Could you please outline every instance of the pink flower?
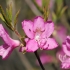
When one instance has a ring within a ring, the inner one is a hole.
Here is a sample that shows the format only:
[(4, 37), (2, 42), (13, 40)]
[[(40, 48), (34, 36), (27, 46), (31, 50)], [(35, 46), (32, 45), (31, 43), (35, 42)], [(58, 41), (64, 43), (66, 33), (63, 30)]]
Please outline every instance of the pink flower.
[(42, 6), (42, 0), (36, 0), (36, 2), (41, 8)]
[[(42, 63), (42, 64), (51, 63), (53, 61), (53, 57), (49, 55), (45, 54), (42, 54), (40, 57), (40, 59)], [(36, 60), (37, 65), (39, 65), (38, 61)]]
[(66, 55), (63, 51), (60, 51), (57, 55), (58, 58), (61, 62), (61, 68), (65, 69), (69, 69), (70, 67), (70, 57)]
[(59, 29), (57, 31), (57, 35), (61, 42), (61, 43), (65, 41), (66, 37), (66, 32), (67, 32), (65, 27), (61, 25), (60, 27), (59, 25)]
[(62, 45), (62, 51), (61, 51), (57, 54), (58, 58), (62, 63), (61, 62), (62, 68), (68, 69), (66, 68), (70, 68), (70, 36), (67, 36), (66, 40)]
[(7, 32), (2, 25), (1, 23), (0, 25), (0, 37), (4, 40), (4, 44), (0, 46), (0, 54), (2, 57), (2, 59), (5, 59), (10, 55), (14, 48), (17, 48), (15, 47), (19, 46), (20, 42), (18, 40), (14, 40), (11, 38), (10, 37)]
[(49, 38), (52, 33), (54, 29), (54, 23), (51, 21), (44, 22), (44, 19), (40, 17), (36, 17), (34, 20), (34, 22), (30, 21), (31, 20), (27, 21), (25, 19), (22, 23), (22, 27), (25, 33), (28, 37), (29, 38), (25, 40), (26, 42), (26, 51), (30, 52), (34, 52), (35, 51), (39, 48), (49, 50), (49, 49), (53, 49), (57, 47), (57, 43), (56, 42), (53, 38)]

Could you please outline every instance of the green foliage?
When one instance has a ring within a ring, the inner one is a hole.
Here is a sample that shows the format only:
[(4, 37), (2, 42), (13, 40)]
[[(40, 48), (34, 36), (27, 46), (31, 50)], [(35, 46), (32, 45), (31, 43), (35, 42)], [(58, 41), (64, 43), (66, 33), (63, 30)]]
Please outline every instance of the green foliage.
[(57, 18), (56, 14), (53, 12), (52, 13), (52, 19), (55, 23), (56, 22)]
[(12, 25), (12, 5), (11, 4), (7, 6), (9, 7), (6, 8), (6, 15), (2, 7), (0, 5), (0, 19), (5, 23), (7, 27), (13, 31), (16, 27), (18, 15), (19, 15), (19, 10), (14, 17), (14, 23)]
[(63, 7), (60, 13), (60, 16), (62, 16), (66, 10), (67, 8), (67, 6)]
[(4, 23), (5, 21), (1, 13), (0, 14), (0, 18)]
[(63, 6), (63, 0), (54, 0), (56, 1), (57, 9), (56, 7), (57, 14), (60, 12)]
[(42, 7), (45, 7), (47, 9), (49, 5), (50, 1), (51, 0), (42, 0)]
[(11, 23), (12, 21), (12, 5), (11, 4), (7, 6), (9, 7), (6, 8), (6, 13), (8, 18)]
[(19, 9), (14, 18), (14, 29), (16, 27), (18, 15), (19, 15), (20, 10)]
[(54, 1), (56, 2), (56, 11), (54, 12), (52, 12), (52, 18), (54, 22), (55, 22), (61, 18), (65, 12), (67, 8), (67, 6), (63, 7), (63, 0), (58, 0)]
[(43, 10), (44, 15), (43, 13), (44, 19), (46, 21), (47, 21), (49, 16), (49, 8), (50, 0), (42, 0), (42, 4)]
[(4, 20), (4, 22), (8, 28), (11, 28), (9, 29), (13, 30), (12, 25), (9, 20), (4, 11), (2, 7), (0, 6), (1, 17), (0, 17), (3, 22)]

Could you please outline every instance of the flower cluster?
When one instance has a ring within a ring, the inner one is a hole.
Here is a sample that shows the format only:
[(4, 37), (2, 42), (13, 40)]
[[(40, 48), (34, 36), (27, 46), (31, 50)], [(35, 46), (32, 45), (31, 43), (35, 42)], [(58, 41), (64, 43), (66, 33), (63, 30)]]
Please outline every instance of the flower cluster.
[[(52, 35), (52, 34), (54, 30), (54, 23), (51, 21), (43, 21), (45, 20), (41, 17), (39, 16), (35, 18), (34, 21), (26, 20), (25, 19), (22, 23), (22, 28), (24, 31), (27, 37), (28, 38), (25, 38), (26, 45), (24, 47), (20, 47), (20, 51), (23, 52), (23, 51), (30, 52), (34, 52), (40, 48), (41, 49), (46, 50), (50, 50), (58, 47), (58, 45), (54, 38), (49, 37)], [(3, 24), (0, 24), (0, 37), (3, 39), (4, 43), (4, 44), (0, 46), (0, 56), (2, 56), (2, 60), (3, 59), (7, 58), (16, 47), (20, 46), (20, 41), (12, 39), (8, 34), (7, 30), (1, 25)], [(62, 45), (62, 50), (59, 52), (57, 54), (58, 59), (62, 62), (61, 64), (62, 68), (70, 68), (70, 36), (67, 36), (66, 41), (65, 39), (65, 43), (64, 41)], [(50, 60), (49, 59), (52, 61), (51, 57), (49, 56), (46, 57), (47, 56), (45, 56), (41, 57), (41, 60), (45, 59), (43, 57), (44, 57), (47, 59), (46, 61), (42, 61), (42, 63), (49, 62), (51, 62), (47, 60)], [(63, 31), (59, 31), (60, 35)], [(62, 36), (61, 34), (60, 36)], [(66, 35), (64, 36), (66, 37)]]

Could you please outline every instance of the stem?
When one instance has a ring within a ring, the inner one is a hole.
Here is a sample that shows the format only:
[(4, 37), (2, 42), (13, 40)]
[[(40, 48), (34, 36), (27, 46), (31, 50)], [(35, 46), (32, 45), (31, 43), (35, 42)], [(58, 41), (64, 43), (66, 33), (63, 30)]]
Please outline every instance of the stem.
[(23, 44), (24, 46), (25, 44), (24, 45), (25, 41), (21, 39), (23, 38), (22, 37), (16, 29), (14, 29), (14, 31), (15, 33)]
[(19, 34), (17, 30), (14, 30), (14, 31), (19, 38), (21, 39), (22, 38), (20, 34)]
[(43, 70), (45, 70), (45, 68), (44, 68), (42, 63), (36, 50), (34, 53), (36, 57), (37, 58), (40, 65), (42, 69)]

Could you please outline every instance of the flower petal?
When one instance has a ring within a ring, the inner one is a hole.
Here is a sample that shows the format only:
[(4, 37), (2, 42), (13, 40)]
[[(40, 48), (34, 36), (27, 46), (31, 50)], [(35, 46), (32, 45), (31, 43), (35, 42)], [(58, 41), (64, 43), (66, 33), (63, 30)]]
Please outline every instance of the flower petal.
[(29, 38), (25, 38), (24, 41), (27, 43), (29, 40)]
[(5, 42), (6, 44), (10, 45), (11, 41), (10, 42), (10, 37), (9, 36), (3, 27), (1, 23), (0, 26), (0, 37), (2, 37), (2, 38)]
[(14, 46), (12, 47), (19, 46), (20, 42), (18, 40), (14, 40), (11, 38), (10, 37), (7, 32), (6, 30), (5, 32), (4, 26), (3, 28), (2, 24), (0, 24), (0, 37), (2, 37), (2, 38), (7, 45), (10, 46)]
[(35, 0), (37, 4), (41, 7), (42, 7), (42, 0)]
[(42, 38), (48, 37), (47, 38), (53, 33), (54, 29), (54, 23), (51, 21), (47, 21), (45, 24), (45, 30), (42, 34)]
[(36, 17), (34, 20), (34, 31), (38, 30), (36, 29), (41, 29), (42, 32), (44, 29), (44, 21), (42, 17)]
[(66, 45), (69, 49), (70, 47), (70, 36), (67, 36), (66, 41)]
[(32, 39), (34, 38), (33, 27), (33, 22), (29, 21), (25, 21), (25, 19), (22, 23), (22, 27), (27, 36)]
[(0, 48), (0, 54), (2, 57), (2, 59), (6, 59), (11, 53), (11, 51), (14, 49), (10, 47), (7, 46), (9, 45), (3, 44), (5, 45), (1, 45)]
[[(40, 57), (40, 59), (42, 63), (42, 64), (51, 63), (53, 61), (53, 57), (49, 55), (45, 54), (42, 54)], [(38, 61), (36, 60), (37, 65), (39, 65)]]
[(55, 30), (57, 31), (57, 35), (58, 39), (62, 42), (61, 43), (65, 41), (66, 37), (66, 35), (67, 31), (65, 27), (61, 25), (62, 26), (58, 26), (59, 29)]
[(29, 52), (33, 52), (37, 50), (38, 49), (38, 45), (36, 41), (34, 40), (29, 40), (26, 45), (26, 51)]
[(70, 49), (68, 49), (65, 43), (63, 43), (62, 48), (65, 54), (69, 56), (70, 56)]
[(56, 42), (53, 38), (48, 38), (46, 43), (43, 47), (43, 49), (49, 49), (47, 50), (52, 49), (53, 49), (57, 47), (58, 46)]
[(61, 51), (57, 53), (57, 57), (61, 62), (61, 68), (67, 69), (70, 68), (70, 57), (68, 57), (61, 49)]

